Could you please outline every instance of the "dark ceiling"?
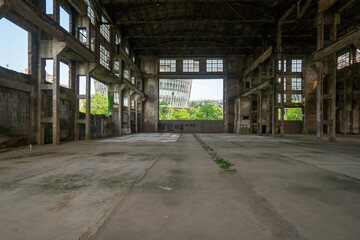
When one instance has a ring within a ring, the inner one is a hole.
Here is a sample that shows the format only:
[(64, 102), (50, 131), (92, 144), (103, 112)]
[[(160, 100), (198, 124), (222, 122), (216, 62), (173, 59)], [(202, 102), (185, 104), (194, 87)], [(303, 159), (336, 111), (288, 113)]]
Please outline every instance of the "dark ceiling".
[[(274, 43), (277, 23), (281, 18), (283, 22), (283, 42), (295, 46), (307, 45), (316, 47), (316, 29), (314, 25), (318, 5), (317, 0), (199, 0), (102, 0), (102, 4), (109, 11), (115, 25), (119, 27), (130, 44), (131, 48), (138, 54), (173, 55), (206, 55), (249, 54), (256, 50), (261, 51)], [(342, 27), (338, 30), (347, 31), (347, 27), (359, 24), (360, 1), (354, 1), (351, 7), (345, 9), (342, 18)]]

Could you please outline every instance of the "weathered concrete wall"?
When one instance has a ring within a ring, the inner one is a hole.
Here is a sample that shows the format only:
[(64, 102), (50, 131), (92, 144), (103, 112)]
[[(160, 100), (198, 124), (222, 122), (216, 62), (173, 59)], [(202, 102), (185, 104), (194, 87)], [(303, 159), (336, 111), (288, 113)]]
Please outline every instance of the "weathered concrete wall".
[(317, 74), (314, 69), (313, 66), (312, 58), (308, 56), (304, 59), (305, 66), (304, 75), (304, 88), (303, 95), (305, 99), (304, 108), (303, 115), (304, 113), (304, 133), (307, 134), (315, 134), (316, 132), (316, 94), (317, 78)]
[(143, 108), (143, 117), (144, 115), (142, 127), (143, 126), (142, 132), (158, 132), (158, 123), (159, 119), (158, 114), (159, 106), (158, 102), (159, 90), (159, 86), (157, 74), (158, 70), (158, 64), (157, 57), (153, 56), (142, 56), (140, 59), (141, 67), (140, 65), (142, 73), (143, 71), (144, 91), (146, 96), (146, 100), (144, 101)]
[(35, 143), (35, 137), (34, 133), (37, 129), (34, 125), (35, 99), (35, 80), (30, 77), (32, 76), (19, 73), (0, 67), (0, 148), (5, 147), (9, 147), (23, 145), (30, 143)]
[(234, 98), (239, 95), (239, 93), (243, 91), (243, 87), (241, 75), (241, 71), (245, 68), (245, 61), (243, 57), (233, 56), (228, 56), (226, 59), (226, 75), (224, 87), (224, 100), (225, 132), (235, 132), (234, 121), (234, 106), (235, 102)]
[(224, 131), (224, 121), (222, 120), (160, 120), (158, 126), (159, 132), (169, 132), (190, 133), (223, 133)]
[(301, 121), (284, 121), (284, 130), (285, 134), (301, 134), (303, 129), (303, 122)]
[(107, 137), (111, 136), (111, 127), (112, 129), (110, 118), (102, 115), (91, 115), (91, 127), (90, 125), (91, 133), (91, 138), (94, 138)]

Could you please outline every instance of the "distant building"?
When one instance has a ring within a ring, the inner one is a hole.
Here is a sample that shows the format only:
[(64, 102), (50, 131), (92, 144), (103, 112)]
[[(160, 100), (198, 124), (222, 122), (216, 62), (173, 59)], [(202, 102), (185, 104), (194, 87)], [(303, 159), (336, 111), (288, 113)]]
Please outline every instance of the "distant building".
[(186, 79), (160, 79), (160, 83), (159, 100), (167, 102), (168, 105), (173, 107), (176, 108), (188, 108), (190, 97), (192, 85), (192, 80)]
[(101, 82), (94, 79), (91, 79), (94, 81), (95, 93), (99, 93), (104, 95), (107, 96), (108, 96), (108, 85), (105, 84)]

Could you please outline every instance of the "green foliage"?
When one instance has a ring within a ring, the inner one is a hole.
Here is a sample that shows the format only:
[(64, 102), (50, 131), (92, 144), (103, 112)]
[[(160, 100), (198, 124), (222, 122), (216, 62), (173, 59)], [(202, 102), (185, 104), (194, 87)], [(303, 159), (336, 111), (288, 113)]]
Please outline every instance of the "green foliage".
[[(93, 114), (103, 115), (108, 116), (109, 114), (108, 98), (103, 94), (99, 93), (96, 93), (91, 96), (91, 108), (90, 113)], [(82, 100), (82, 106), (80, 110), (80, 112), (86, 113), (86, 101), (84, 100)]]
[(197, 104), (194, 102), (190, 102), (188, 109), (179, 109), (175, 110), (169, 106), (165, 101), (159, 101), (159, 116), (160, 120), (223, 120), (222, 112), (222, 108), (215, 104), (210, 101), (207, 101), (203, 104)]
[(287, 120), (301, 120), (302, 116), (302, 113), (301, 108), (287, 108), (286, 119)]
[(113, 111), (114, 97), (110, 92), (109, 90), (108, 92), (108, 113), (111, 113), (111, 115)]

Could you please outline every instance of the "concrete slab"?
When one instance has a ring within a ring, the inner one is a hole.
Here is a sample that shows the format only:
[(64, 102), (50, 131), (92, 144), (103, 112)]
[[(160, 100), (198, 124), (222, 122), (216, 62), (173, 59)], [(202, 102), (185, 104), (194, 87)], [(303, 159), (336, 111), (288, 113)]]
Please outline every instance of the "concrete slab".
[(165, 133), (147, 133), (143, 134), (137, 134), (125, 136), (122, 136), (108, 139), (99, 141), (100, 142), (126, 142), (130, 143), (135, 142), (161, 142), (166, 143), (171, 142), (175, 142), (179, 139), (180, 135), (181, 134)]
[[(87, 151), (95, 149), (73, 146), (77, 144), (70, 144), (59, 147), (57, 151), (49, 152), (37, 150), (30, 153), (23, 151), (11, 156), (0, 155), (0, 207), (0, 225), (1, 239), (86, 239), (94, 234), (123, 199), (133, 184), (141, 178), (153, 164), (158, 157), (158, 153), (114, 151), (99, 151), (101, 147), (93, 152)], [(65, 152), (76, 148), (77, 152)]]

